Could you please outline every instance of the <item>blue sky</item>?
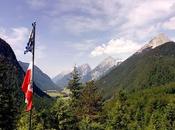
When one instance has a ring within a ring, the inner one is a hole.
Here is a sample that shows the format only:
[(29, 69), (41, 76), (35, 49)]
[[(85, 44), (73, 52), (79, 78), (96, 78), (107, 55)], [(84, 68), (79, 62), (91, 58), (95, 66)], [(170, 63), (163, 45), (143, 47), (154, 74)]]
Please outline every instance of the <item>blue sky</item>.
[(80, 65), (84, 63), (89, 63), (92, 68), (102, 60), (108, 56), (112, 56), (117, 59), (125, 59), (141, 47), (153, 37), (160, 33), (164, 33), (171, 39), (175, 39), (175, 0), (1, 0), (0, 11), (0, 37), (6, 40), (14, 50), (18, 60), (29, 62), (31, 58), (31, 55), (24, 55), (23, 52), (27, 42), (31, 28), (31, 23), (36, 20), (37, 24), (36, 45), (36, 65), (40, 67), (41, 69), (52, 77), (62, 71), (72, 68), (75, 64)]

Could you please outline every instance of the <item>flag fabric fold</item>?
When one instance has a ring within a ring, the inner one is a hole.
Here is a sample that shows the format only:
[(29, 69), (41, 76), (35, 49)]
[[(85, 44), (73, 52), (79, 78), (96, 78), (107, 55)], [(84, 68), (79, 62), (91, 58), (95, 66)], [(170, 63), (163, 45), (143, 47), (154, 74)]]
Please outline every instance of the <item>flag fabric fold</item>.
[(25, 55), (27, 52), (32, 52), (33, 51), (34, 41), (34, 28), (33, 28), (30, 35), (29, 40), (25, 49), (26, 49), (24, 52)]
[(33, 67), (32, 61), (29, 65), (28, 70), (27, 68), (26, 74), (24, 78), (24, 80), (22, 86), (22, 91), (24, 92), (25, 96), (25, 103), (27, 104), (26, 111), (30, 111), (32, 108), (32, 99), (33, 93), (32, 78), (32, 69), (33, 71), (32, 67)]

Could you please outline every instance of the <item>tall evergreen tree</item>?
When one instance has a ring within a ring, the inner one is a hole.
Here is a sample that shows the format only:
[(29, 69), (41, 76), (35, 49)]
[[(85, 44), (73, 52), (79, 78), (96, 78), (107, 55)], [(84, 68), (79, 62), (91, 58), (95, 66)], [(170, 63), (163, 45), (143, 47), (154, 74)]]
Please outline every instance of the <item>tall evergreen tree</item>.
[(13, 65), (6, 63), (2, 63), (5, 61), (0, 61), (1, 62), (0, 65), (0, 129), (7, 130), (11, 129), (15, 129), (16, 125), (16, 118), (19, 108), (19, 102), (20, 100), (18, 96), (19, 92), (18, 82), (17, 78), (16, 69)]
[(102, 110), (102, 97), (95, 84), (94, 85), (94, 81), (90, 81), (88, 82), (87, 82), (85, 87), (84, 88), (82, 92), (81, 99), (82, 108), (80, 109), (83, 111), (83, 115), (86, 115), (90, 117), (90, 119), (97, 119), (99, 115), (99, 114)]
[(74, 100), (79, 99), (79, 98), (81, 94), (82, 84), (80, 82), (81, 77), (80, 76), (76, 67), (75, 65), (73, 71), (71, 74), (71, 78), (68, 83), (68, 87), (70, 90), (72, 94), (71, 93), (71, 98)]
[(127, 109), (128, 107), (127, 98), (126, 93), (125, 93), (122, 91), (120, 91), (117, 97), (117, 100), (114, 106), (113, 105), (113, 109), (112, 107), (110, 112), (109, 110), (108, 119), (108, 120), (107, 124), (109, 128), (106, 129), (113, 130), (128, 130), (129, 118), (129, 113)]
[(100, 93), (95, 84), (94, 81), (91, 81), (87, 82), (83, 89), (82, 94), (80, 97), (79, 114), (81, 118), (80, 125), (79, 124), (80, 129), (85, 130), (99, 130), (103, 129), (102, 123), (103, 121), (102, 108), (103, 104), (102, 97), (101, 93)]
[(80, 97), (82, 90), (82, 83), (80, 81), (81, 78), (76, 67), (77, 66), (75, 66), (71, 75), (71, 79), (69, 80), (68, 87), (70, 89), (71, 93), (71, 100), (70, 107), (72, 112), (72, 116), (76, 118), (74, 118), (75, 128), (78, 128), (78, 122), (80, 118), (79, 117), (79, 113), (80, 101)]

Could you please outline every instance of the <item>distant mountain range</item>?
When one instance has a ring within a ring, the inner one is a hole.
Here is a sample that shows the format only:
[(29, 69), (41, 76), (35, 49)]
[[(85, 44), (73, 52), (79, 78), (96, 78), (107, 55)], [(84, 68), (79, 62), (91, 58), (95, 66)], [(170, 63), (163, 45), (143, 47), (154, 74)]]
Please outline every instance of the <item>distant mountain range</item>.
[[(48, 75), (43, 72), (36, 66), (34, 68), (34, 81), (39, 88), (44, 91), (49, 90), (61, 90), (61, 88), (54, 83)], [(26, 71), (29, 65), (29, 63), (26, 63), (19, 61), (19, 63), (23, 69), (25, 71)]]
[[(81, 77), (81, 81), (84, 83), (90, 80), (95, 80), (96, 85), (99, 89), (103, 90), (105, 97), (110, 97), (114, 94), (121, 89), (124, 89), (128, 91), (132, 90), (136, 90), (151, 87), (158, 86), (175, 81), (175, 42), (171, 41), (168, 37), (163, 34), (160, 34), (155, 37), (149, 42), (127, 59), (122, 62), (110, 57), (105, 58), (102, 62), (93, 69), (87, 64), (84, 64), (77, 67), (79, 73)], [(0, 76), (6, 73), (10, 78), (12, 69), (3, 70), (3, 67), (7, 67), (9, 65), (13, 67), (13, 71), (16, 71), (17, 75), (12, 76), (12, 81), (13, 83), (13, 78), (18, 80), (14, 81), (19, 83), (16, 89), (21, 93), (20, 89), (23, 79), (25, 73), (24, 71), (28, 67), (28, 63), (18, 62), (14, 53), (10, 46), (4, 40), (0, 39), (0, 65), (1, 67), (0, 72)], [(35, 66), (35, 82), (34, 89), (35, 93), (39, 96), (49, 96), (41, 90), (46, 90), (55, 89), (59, 90), (64, 88), (67, 84), (69, 80), (71, 75), (71, 71), (61, 73), (56, 76), (52, 81), (49, 76), (42, 72), (39, 68)], [(8, 82), (5, 79), (0, 82)], [(54, 85), (53, 80), (55, 83)]]
[(175, 80), (175, 42), (169, 40), (164, 34), (160, 34), (154, 38), (147, 44), (122, 63), (100, 79), (96, 82), (96, 84), (99, 88), (103, 90), (105, 98), (106, 97), (110, 97), (114, 94), (121, 89), (124, 89), (128, 91), (133, 90), (143, 89), (145, 88), (163, 85), (167, 83), (174, 82)]
[[(111, 70), (117, 66), (121, 63), (121, 61), (117, 61), (117, 60), (111, 57), (108, 57), (106, 58), (98, 65), (93, 69), (91, 69), (91, 68), (88, 64), (84, 64), (77, 67), (77, 69), (79, 73), (81, 78), (81, 82), (85, 83), (86, 82), (90, 80), (96, 80), (100, 78), (110, 71)], [(63, 72), (59, 74), (55, 77), (54, 76), (53, 80), (57, 85), (62, 87), (63, 89), (66, 85), (67, 87), (68, 82), (71, 77), (71, 71), (66, 71), (68, 72)]]

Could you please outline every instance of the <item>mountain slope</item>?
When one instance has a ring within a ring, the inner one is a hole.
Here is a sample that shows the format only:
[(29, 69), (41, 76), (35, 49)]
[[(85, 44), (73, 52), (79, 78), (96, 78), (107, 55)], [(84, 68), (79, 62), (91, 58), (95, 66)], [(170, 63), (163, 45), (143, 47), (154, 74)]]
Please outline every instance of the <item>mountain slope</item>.
[(148, 49), (154, 49), (154, 48), (163, 44), (171, 41), (165, 34), (161, 33), (160, 34), (153, 38), (148, 44), (144, 45), (141, 49), (136, 52), (138, 53), (144, 51)]
[(108, 97), (112, 96), (114, 93), (120, 89), (125, 89), (129, 90), (145, 88), (146, 87), (157, 86), (174, 81), (175, 81), (175, 43), (173, 42), (169, 42), (162, 44), (152, 49), (150, 48), (146, 48), (140, 53), (136, 53), (120, 64), (119, 66), (96, 82), (96, 83), (98, 87), (103, 89), (104, 93), (105, 96)]
[[(53, 82), (48, 75), (44, 73), (36, 66), (34, 68), (34, 81), (39, 88), (44, 91), (49, 90), (60, 90), (60, 88), (55, 84)], [(26, 71), (29, 65), (30, 64), (19, 61), (19, 63), (23, 69), (25, 71)]]
[[(14, 53), (9, 44), (4, 41), (4, 40), (0, 38), (0, 66), (4, 66), (6, 68), (7, 66), (11, 66), (12, 67), (5, 69), (1, 69), (4, 67), (1, 67), (0, 74), (1, 75), (5, 75), (3, 74), (7, 73), (6, 78), (7, 79), (1, 79), (1, 82), (0, 83), (5, 83), (10, 84), (12, 82), (16, 82), (15, 88), (18, 92), (18, 96), (19, 94), (22, 98), (23, 93), (22, 95), (21, 87), (25, 73), (21, 67), (16, 59), (16, 57)], [(36, 94), (37, 95), (41, 97), (49, 97), (48, 95), (41, 90), (34, 84), (34, 88), (33, 86), (34, 91)], [(13, 74), (12, 78), (9, 78), (11, 74)], [(3, 86), (1, 87), (5, 87), (7, 86)], [(15, 74), (12, 73), (15, 72)], [(19, 99), (20, 101), (20, 98)]]
[(69, 73), (71, 72), (69, 71), (64, 71), (60, 73), (53, 78), (52, 81), (55, 83), (59, 80), (63, 78), (63, 77)]
[(107, 73), (112, 69), (120, 64), (121, 62), (118, 61), (110, 56), (106, 58), (97, 66), (90, 72), (92, 74), (90, 74), (92, 79), (95, 80), (96, 80), (103, 76)]
[[(88, 64), (84, 64), (82, 65), (77, 67), (77, 69), (81, 77), (81, 81), (84, 82), (88, 81), (89, 79), (90, 81), (91, 76), (90, 78), (88, 74), (91, 70), (91, 69), (89, 65)], [(55, 77), (55, 79), (56, 79), (58, 80), (54, 82), (59, 86), (63, 88), (66, 86), (67, 86), (68, 82), (71, 77), (71, 72), (68, 73), (64, 75), (61, 74)]]

